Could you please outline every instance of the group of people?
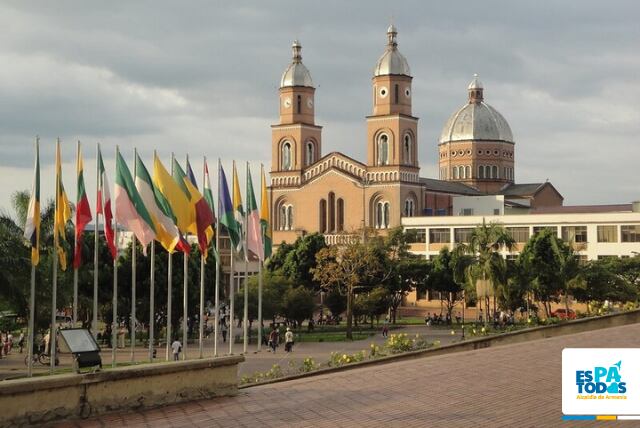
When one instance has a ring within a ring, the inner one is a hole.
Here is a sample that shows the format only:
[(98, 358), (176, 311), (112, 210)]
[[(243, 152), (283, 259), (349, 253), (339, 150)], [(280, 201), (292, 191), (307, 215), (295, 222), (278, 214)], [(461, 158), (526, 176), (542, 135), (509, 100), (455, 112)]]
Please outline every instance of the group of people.
[[(280, 332), (280, 325), (271, 324), (271, 330), (267, 336), (263, 335), (262, 339), (263, 343), (269, 346), (269, 351), (275, 353), (277, 348), (281, 341), (282, 336)], [(286, 330), (284, 334), (285, 352), (289, 353), (293, 351), (294, 341), (294, 335), (290, 327), (286, 327)]]
[[(7, 357), (11, 352), (14, 345), (14, 336), (10, 331), (0, 332), (0, 358)], [(17, 342), (17, 346), (19, 347), (19, 352), (22, 354), (25, 343), (25, 336), (22, 331)]]
[[(427, 326), (436, 325), (452, 325), (452, 317), (448, 312), (443, 316), (442, 312), (439, 314), (433, 313), (433, 315), (429, 311), (425, 317), (425, 323)], [(456, 324), (460, 324), (462, 319), (460, 311), (458, 311), (455, 316)]]

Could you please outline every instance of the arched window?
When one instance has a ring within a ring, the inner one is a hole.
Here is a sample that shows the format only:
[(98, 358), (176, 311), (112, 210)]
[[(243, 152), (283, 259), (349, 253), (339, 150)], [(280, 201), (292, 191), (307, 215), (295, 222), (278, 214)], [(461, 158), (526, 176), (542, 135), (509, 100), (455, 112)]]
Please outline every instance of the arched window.
[(411, 138), (409, 134), (406, 134), (404, 138), (404, 156), (405, 164), (409, 164), (408, 165), (412, 164), (411, 143)]
[(328, 220), (329, 218), (328, 227), (328, 231), (331, 232), (335, 232), (336, 227), (335, 204), (335, 194), (331, 191), (328, 196)]
[(466, 177), (465, 173), (466, 173), (464, 166), (459, 166), (459, 175), (461, 179), (465, 179)]
[(473, 178), (471, 176), (471, 167), (467, 165), (465, 168), (465, 175), (467, 179)]
[(381, 134), (378, 139), (378, 165), (389, 165), (389, 140), (387, 134)]
[(486, 167), (485, 165), (485, 177), (488, 178), (492, 178), (492, 170), (491, 166), (487, 165)]
[(292, 230), (293, 228), (293, 209), (292, 205), (288, 205), (287, 207), (286, 216), (286, 229), (288, 230)]
[(327, 204), (325, 199), (321, 199), (319, 203), (319, 214), (318, 212), (319, 220), (319, 231), (322, 233), (326, 233), (327, 229)]
[(312, 165), (315, 161), (314, 150), (314, 143), (311, 141), (307, 141), (306, 145), (305, 156), (306, 165), (308, 166)]
[(482, 179), (485, 178), (485, 170), (484, 166), (480, 165), (478, 168), (478, 177)]
[(383, 227), (384, 206), (384, 202), (377, 202), (376, 206), (375, 227), (379, 229)]
[(498, 169), (498, 167), (497, 166), (493, 166), (492, 168), (493, 172), (492, 170), (493, 176), (492, 178), (497, 178), (495, 179), (499, 178)]
[(282, 170), (291, 170), (292, 166), (291, 149), (291, 144), (289, 141), (285, 141), (282, 146), (281, 151), (281, 160)]
[(300, 114), (301, 112), (302, 99), (301, 95), (298, 95), (297, 98), (297, 113)]
[(286, 205), (282, 204), (281, 204), (278, 211), (278, 230), (288, 230), (286, 229), (287, 219), (287, 209)]
[(399, 100), (399, 85), (397, 84), (395, 84), (394, 89), (394, 103), (397, 104), (398, 104)]
[(413, 199), (409, 198), (405, 200), (405, 204), (404, 215), (406, 217), (413, 217), (415, 214), (415, 203)]
[(459, 177), (458, 170), (457, 166), (454, 166), (453, 169), (453, 179), (458, 179)]
[(385, 229), (389, 227), (390, 221), (390, 204), (389, 202), (385, 202), (384, 205), (384, 219), (383, 224)]
[(338, 198), (340, 199), (337, 199), (336, 209), (337, 213), (337, 231), (341, 233), (344, 229), (344, 202), (342, 198)]

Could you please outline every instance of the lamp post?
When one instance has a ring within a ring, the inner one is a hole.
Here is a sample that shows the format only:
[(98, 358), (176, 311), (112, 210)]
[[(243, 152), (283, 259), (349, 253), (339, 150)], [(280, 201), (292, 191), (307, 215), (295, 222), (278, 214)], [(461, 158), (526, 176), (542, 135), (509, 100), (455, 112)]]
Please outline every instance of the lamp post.
[(465, 316), (466, 298), (465, 291), (463, 288), (462, 292), (463, 296), (462, 301), (462, 328), (461, 339), (465, 341)]

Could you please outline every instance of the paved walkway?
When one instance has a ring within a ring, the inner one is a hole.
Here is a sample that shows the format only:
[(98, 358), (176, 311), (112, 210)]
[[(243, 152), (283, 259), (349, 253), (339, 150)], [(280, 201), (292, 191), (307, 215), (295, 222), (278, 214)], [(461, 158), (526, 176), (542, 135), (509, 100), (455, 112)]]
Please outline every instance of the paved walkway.
[(69, 422), (58, 426), (76, 427), (119, 426), (154, 427), (232, 427), (236, 426), (357, 427), (361, 426), (424, 427), (503, 427), (608, 426), (634, 426), (620, 422), (575, 422), (570, 424), (561, 422), (561, 352), (564, 347), (640, 347), (640, 325), (632, 325), (562, 337), (437, 357), (418, 359), (352, 370), (241, 390), (238, 396), (180, 404), (143, 412), (109, 415), (89, 421)]

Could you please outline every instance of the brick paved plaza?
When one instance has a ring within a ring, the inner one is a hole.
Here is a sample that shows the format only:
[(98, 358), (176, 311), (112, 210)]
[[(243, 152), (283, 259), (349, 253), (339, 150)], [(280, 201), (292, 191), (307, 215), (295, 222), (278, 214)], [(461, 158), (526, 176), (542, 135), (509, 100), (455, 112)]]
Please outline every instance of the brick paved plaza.
[(352, 427), (356, 426), (449, 427), (512, 427), (595, 426), (600, 423), (609, 426), (634, 426), (632, 422), (574, 422), (570, 424), (561, 422), (561, 350), (565, 347), (640, 347), (640, 325), (630, 325), (544, 340), (430, 358), (425, 358), (369, 367), (241, 390), (237, 397), (205, 400), (136, 413), (108, 415), (98, 419), (65, 423), (58, 426), (90, 427), (94, 426), (187, 427), (265, 426)]

